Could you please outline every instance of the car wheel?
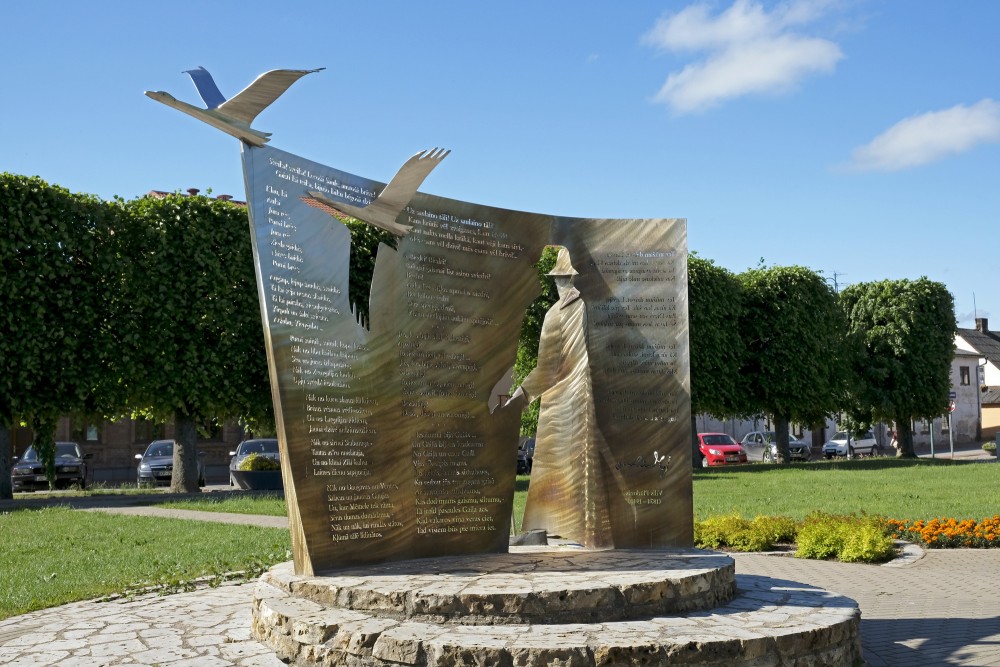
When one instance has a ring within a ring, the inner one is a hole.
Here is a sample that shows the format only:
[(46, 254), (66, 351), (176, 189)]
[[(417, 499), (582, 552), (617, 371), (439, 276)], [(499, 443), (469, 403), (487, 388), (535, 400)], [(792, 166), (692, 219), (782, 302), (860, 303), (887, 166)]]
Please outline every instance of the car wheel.
[(833, 458), (833, 454), (824, 454), (824, 458), (828, 460), (830, 460)]

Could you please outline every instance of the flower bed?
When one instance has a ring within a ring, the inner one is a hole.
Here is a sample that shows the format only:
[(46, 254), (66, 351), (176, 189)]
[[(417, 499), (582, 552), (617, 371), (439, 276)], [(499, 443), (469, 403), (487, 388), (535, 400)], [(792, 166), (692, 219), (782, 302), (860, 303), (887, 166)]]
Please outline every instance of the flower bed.
[(895, 551), (892, 540), (901, 540), (921, 544), (929, 548), (1000, 548), (1000, 514), (977, 521), (971, 519), (937, 518), (929, 520), (907, 521), (868, 515), (837, 515), (815, 512), (798, 522), (785, 517), (759, 516), (750, 521), (735, 513), (723, 516), (715, 516), (695, 524), (695, 544), (701, 548), (740, 551), (760, 551), (795, 545), (794, 555), (799, 558), (836, 559), (847, 562), (883, 562), (892, 558)]
[(926, 521), (920, 520), (910, 521), (888, 520), (897, 538), (921, 543), (930, 548), (990, 548), (1000, 547), (1000, 515), (995, 515), (978, 522), (972, 519), (958, 520), (951, 518), (937, 518)]

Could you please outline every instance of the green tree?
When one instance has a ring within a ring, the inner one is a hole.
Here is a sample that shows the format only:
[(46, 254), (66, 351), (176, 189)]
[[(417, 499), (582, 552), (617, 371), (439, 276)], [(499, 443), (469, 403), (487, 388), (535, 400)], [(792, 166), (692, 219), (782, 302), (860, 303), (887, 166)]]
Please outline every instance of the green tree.
[(918, 280), (888, 280), (852, 285), (841, 292), (840, 299), (849, 322), (849, 340), (855, 352), (852, 365), (853, 375), (850, 405), (853, 413), (863, 419), (894, 422), (898, 435), (900, 457), (914, 457), (911, 422), (915, 419), (931, 419), (945, 411), (951, 386), (950, 371), (956, 328), (953, 297), (944, 285), (923, 277)]
[(349, 279), (349, 296), (351, 304), (356, 308), (359, 316), (363, 322), (368, 322), (370, 294), (378, 247), (381, 242), (395, 249), (398, 241), (395, 236), (389, 232), (352, 218), (346, 218), (344, 222), (351, 236), (351, 245)]
[(738, 278), (728, 270), (718, 266), (711, 260), (702, 258), (693, 253), (688, 257), (688, 295), (692, 446), (692, 461), (696, 467), (700, 467), (702, 458), (698, 448), (696, 414), (706, 413), (721, 418), (742, 414), (744, 392), (741, 371), (744, 349), (738, 326), (743, 312), (743, 288)]
[(119, 203), (129, 223), (127, 245), (133, 251), (121, 261), (123, 299), (130, 305), (130, 316), (122, 333), (129, 374), (122, 374), (134, 412), (150, 418), (173, 421), (177, 431), (171, 492), (198, 491), (197, 456), (197, 429), (212, 420), (238, 418), (265, 421), (271, 412), (271, 399), (246, 210), (228, 202), (199, 196), (188, 197), (177, 194), (160, 199), (146, 197)]
[(111, 409), (113, 383), (107, 377), (107, 362), (114, 350), (108, 306), (115, 262), (114, 213), (103, 201), (89, 195), (76, 195), (40, 179), (0, 173), (0, 329), (4, 332), (0, 339), (0, 498), (10, 498), (9, 428), (16, 423), (28, 423), (35, 429), (34, 445), (45, 465), (51, 487), (55, 481), (53, 437), (57, 418), (62, 414), (100, 415)]
[[(528, 308), (522, 323), (513, 376), (514, 386), (519, 386), (522, 381), (537, 365), (538, 348), (542, 325), (546, 312), (560, 299), (553, 279), (546, 275), (554, 267), (558, 251), (556, 247), (546, 247), (535, 267), (537, 271), (541, 289), (541, 293)], [(540, 401), (534, 401), (521, 413), (521, 426), (520, 431), (522, 435), (530, 435), (536, 433), (540, 405)]]
[(788, 462), (789, 421), (794, 421), (812, 424), (822, 420), (840, 406), (845, 395), (848, 375), (844, 361), (846, 321), (833, 291), (820, 275), (804, 267), (763, 267), (746, 271), (738, 276), (744, 288), (745, 313), (739, 325), (746, 352), (743, 365), (744, 387), (752, 413), (771, 413), (775, 426), (778, 462)]

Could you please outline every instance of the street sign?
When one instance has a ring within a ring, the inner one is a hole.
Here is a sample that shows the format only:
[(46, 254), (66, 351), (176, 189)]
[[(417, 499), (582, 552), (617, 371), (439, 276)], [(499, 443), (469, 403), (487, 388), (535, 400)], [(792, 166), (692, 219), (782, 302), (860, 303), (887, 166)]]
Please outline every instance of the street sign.
[(952, 391), (949, 393), (949, 397), (952, 401), (957, 398), (957, 393), (956, 391)]
[(949, 412), (954, 412), (955, 410), (955, 402), (953, 399), (950, 403)]

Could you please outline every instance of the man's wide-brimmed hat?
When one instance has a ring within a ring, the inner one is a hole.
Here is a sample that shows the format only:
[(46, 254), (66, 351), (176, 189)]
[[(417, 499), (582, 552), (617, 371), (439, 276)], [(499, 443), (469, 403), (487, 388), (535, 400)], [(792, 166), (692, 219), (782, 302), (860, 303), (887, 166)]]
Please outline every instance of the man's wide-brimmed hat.
[(549, 276), (574, 276), (579, 274), (572, 266), (569, 251), (565, 248), (561, 248), (558, 252), (556, 263), (551, 271), (545, 274)]

